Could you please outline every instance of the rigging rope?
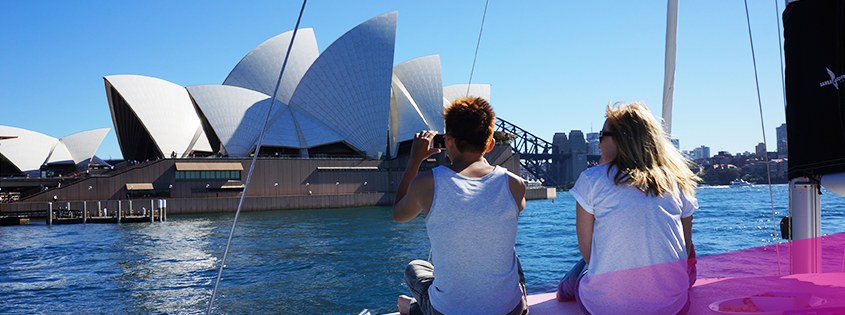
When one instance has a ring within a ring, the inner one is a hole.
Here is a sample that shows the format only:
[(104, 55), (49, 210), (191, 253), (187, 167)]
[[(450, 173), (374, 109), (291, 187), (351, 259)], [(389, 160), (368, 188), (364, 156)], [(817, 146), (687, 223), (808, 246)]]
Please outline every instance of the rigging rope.
[[(468, 85), (466, 95), (467, 98), (470, 92), (472, 79), (479, 49), (484, 25), (486, 18), (486, 14), (489, 3), (489, 0), (487, 0), (485, 6), (480, 30), (476, 48), (475, 53)], [(428, 260), (430, 263), (432, 255), (432, 249), (430, 249)]]
[[(780, 60), (781, 74), (783, 97), (784, 110), (786, 109), (787, 101), (786, 97), (785, 78), (784, 62), (783, 51), (784, 46), (782, 41), (780, 17), (778, 13), (780, 12), (778, 1), (780, 0), (774, 0), (776, 8), (776, 17), (778, 33), (779, 46)], [(788, 225), (790, 228), (790, 233), (787, 237), (788, 241), (792, 239), (791, 234), (791, 225), (792, 211), (791, 207), (787, 207), (787, 217)], [(789, 258), (791, 255), (791, 242), (787, 242), (787, 254)], [(791, 262), (790, 260), (790, 274), (792, 273)]]
[(786, 108), (786, 98), (785, 77), (785, 73), (783, 61), (784, 61), (783, 52), (782, 33), (781, 35), (780, 18), (778, 12), (780, 12), (778, 2), (779, 0), (774, 0), (776, 8), (776, 17), (778, 33), (779, 47), (780, 59), (781, 75), (783, 96), (784, 108)]
[[(466, 95), (466, 97), (469, 97), (471, 86), (472, 79), (476, 62), (482, 34), (484, 25), (486, 18), (486, 14), (489, 3), (489, 0), (486, 1), (484, 12), (482, 19), (481, 28), (480, 30), (475, 53), (468, 85)], [(432, 250), (430, 249), (428, 260), (430, 263), (432, 255)]]
[(215, 282), (211, 297), (209, 301), (206, 314), (211, 314), (213, 304), (226, 260), (239, 216), (251, 177), (253, 173), (263, 140), (270, 114), (276, 101), (276, 97), (281, 81), (297, 32), (307, 0), (303, 0), (302, 7), (298, 18), (285, 56), (281, 67), (280, 74), (278, 79), (272, 96), (270, 100), (268, 111), (262, 126), (260, 135), (253, 153), (253, 157), (244, 187), (239, 200), (238, 207), (235, 214), (232, 226), (220, 265), (219, 271)]
[[(755, 80), (758, 104), (760, 114), (764, 148), (768, 148), (765, 133), (762, 105), (760, 94), (759, 82), (757, 70), (756, 59), (754, 50), (753, 39), (751, 30), (749, 10), (748, 9), (747, 0), (745, 0), (745, 7), (748, 29), (750, 43), (755, 75)], [(781, 275), (779, 244), (778, 234), (774, 208), (773, 195), (773, 191), (771, 181), (770, 163), (768, 157), (768, 152), (766, 149), (765, 154), (765, 161), (767, 172), (768, 183), (772, 213), (772, 220), (774, 231), (774, 236), (777, 259), (778, 275)]]
[(486, 19), (486, 14), (489, 3), (489, 0), (486, 1), (486, 2), (480, 30), (473, 62), (470, 76), (467, 90), (466, 97), (468, 97), (470, 92), (472, 79), (474, 72), (474, 70), (476, 63), (478, 52), (483, 31), (484, 23)]

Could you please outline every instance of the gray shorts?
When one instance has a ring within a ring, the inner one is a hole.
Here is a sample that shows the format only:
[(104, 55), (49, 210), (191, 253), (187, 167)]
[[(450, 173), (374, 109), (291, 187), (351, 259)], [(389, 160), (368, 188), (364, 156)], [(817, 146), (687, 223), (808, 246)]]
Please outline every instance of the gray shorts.
[[(428, 293), (428, 289), (433, 282), (434, 278), (433, 272), (434, 268), (432, 264), (427, 261), (421, 260), (414, 260), (407, 265), (404, 273), (405, 281), (411, 292), (415, 301), (411, 302), (410, 315), (444, 315), (432, 307)], [(506, 315), (523, 315), (528, 314), (528, 306), (524, 275), (521, 265), (517, 259), (520, 282), (520, 286), (522, 290), (523, 296), (519, 304), (510, 312)]]

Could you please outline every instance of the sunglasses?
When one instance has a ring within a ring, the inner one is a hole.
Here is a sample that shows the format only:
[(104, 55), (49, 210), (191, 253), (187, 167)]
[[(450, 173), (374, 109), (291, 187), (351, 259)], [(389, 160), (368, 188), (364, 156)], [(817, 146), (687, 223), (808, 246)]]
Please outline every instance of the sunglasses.
[(600, 131), (599, 133), (599, 137), (600, 143), (603, 139), (603, 137), (608, 136), (613, 136), (613, 133), (608, 131)]

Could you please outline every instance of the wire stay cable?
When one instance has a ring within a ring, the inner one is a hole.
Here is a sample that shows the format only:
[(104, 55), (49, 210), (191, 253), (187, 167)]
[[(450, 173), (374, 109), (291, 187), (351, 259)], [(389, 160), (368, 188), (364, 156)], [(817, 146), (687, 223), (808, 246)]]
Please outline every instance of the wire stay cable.
[[(781, 80), (783, 95), (784, 112), (786, 109), (787, 103), (785, 81), (784, 56), (783, 57), (784, 50), (783, 41), (783, 37), (781, 33), (781, 24), (780, 11), (778, 3), (779, 0), (774, 0), (775, 4), (776, 11), (775, 11), (778, 33), (778, 38), (780, 58)], [(787, 257), (791, 257), (791, 242), (787, 242)], [(791, 207), (788, 207), (787, 214), (787, 221), (792, 219)], [(790, 262), (789, 274), (793, 273), (792, 272), (791, 261)], [(791, 241), (791, 234), (786, 238)], [(791, 220), (789, 225), (791, 226)]]
[[(757, 68), (750, 22), (750, 17), (747, 2), (747, 0), (744, 0), (748, 29), (749, 38), (754, 69), (757, 96), (763, 139), (764, 148), (768, 148), (765, 133), (765, 129), (763, 113)], [(775, 217), (773, 197), (773, 191), (772, 187), (770, 165), (767, 150), (766, 151), (765, 162), (767, 170), (768, 185), (769, 189), (772, 214), (772, 220), (774, 231), (774, 236), (777, 259), (778, 275), (781, 275), (779, 244), (777, 225)]]
[(486, 1), (483, 17), (480, 30), (477, 42), (477, 45), (474, 56), (471, 72), (467, 89), (466, 97), (468, 97), (470, 92), (472, 79), (473, 78), (474, 70), (476, 64), (478, 52), (479, 51), (480, 43), (486, 18), (487, 9), (489, 4), (489, 0)]
[(239, 200), (238, 207), (235, 214), (232, 226), (220, 265), (217, 277), (214, 286), (211, 297), (209, 301), (206, 314), (211, 314), (213, 304), (228, 254), (235, 230), (236, 225), (238, 220), (250, 181), (252, 175), (254, 170), (266, 130), (267, 124), (274, 105), (276, 101), (276, 97), (285, 69), (290, 53), (292, 49), (297, 32), (305, 7), (307, 0), (304, 0), (286, 53), (281, 67), (280, 74), (268, 107), (268, 111), (262, 126), (260, 135), (253, 152), (253, 157), (244, 187)]

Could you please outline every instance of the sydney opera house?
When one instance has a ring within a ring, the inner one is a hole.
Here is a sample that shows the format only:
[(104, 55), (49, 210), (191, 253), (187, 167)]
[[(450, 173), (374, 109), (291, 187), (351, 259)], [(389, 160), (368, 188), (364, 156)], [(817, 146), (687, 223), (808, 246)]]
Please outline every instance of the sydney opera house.
[[(315, 157), (369, 157), (375, 159), (397, 156), (401, 141), (412, 139), (414, 133), (422, 129), (443, 130), (443, 106), (466, 92), (466, 85), (443, 88), (438, 55), (418, 58), (393, 66), (394, 47), (397, 13), (392, 12), (374, 18), (357, 26), (338, 39), (320, 54), (313, 29), (298, 29), (282, 79), (278, 77), (294, 31), (287, 32), (267, 40), (248, 53), (234, 68), (221, 85), (200, 85), (184, 87), (156, 78), (133, 75), (105, 76), (105, 86), (116, 132), (124, 158), (128, 160), (144, 160), (162, 157), (214, 156), (245, 157), (253, 153), (266, 120), (265, 132), (260, 153), (304, 158)], [(489, 85), (477, 85), (472, 93), (489, 99)], [(270, 101), (279, 80), (275, 99)]]
[[(247, 197), (275, 199), (256, 202), (252, 209), (309, 208), (370, 205), (390, 203), (407, 158), (403, 158), (415, 133), (424, 129), (443, 131), (442, 109), (455, 99), (469, 95), (490, 98), (490, 86), (481, 84), (442, 86), (439, 55), (424, 56), (393, 66), (397, 12), (390, 12), (371, 19), (348, 31), (320, 53), (313, 29), (301, 29), (280, 34), (258, 45), (237, 63), (221, 85), (199, 85), (183, 87), (159, 78), (136, 75), (104, 76), (105, 90), (117, 138), (125, 161), (142, 161), (150, 163), (128, 165), (91, 176), (53, 192), (40, 192), (29, 198), (33, 202), (58, 200), (112, 200), (128, 198), (168, 198), (185, 200), (184, 212), (194, 212), (198, 199), (238, 197), (243, 189), (251, 159), (261, 141), (256, 173), (250, 182)], [(47, 166), (63, 160), (75, 166), (64, 171), (78, 172), (88, 166), (83, 163), (101, 164), (93, 154), (109, 129), (92, 130), (57, 140), (32, 132), (10, 127), (0, 127), (0, 136), (15, 135), (19, 138), (0, 141), (0, 153), (7, 169), (30, 175), (42, 174)], [(519, 160), (511, 158), (510, 146), (503, 146), (487, 159), (519, 172)], [(430, 167), (446, 161), (442, 154), (430, 159)], [(39, 144), (38, 151), (20, 151), (30, 142)], [(343, 199), (318, 201), (312, 197), (327, 195)], [(281, 79), (282, 64), (289, 48), (290, 54)], [(221, 206), (217, 211), (228, 211), (233, 207)], [(277, 198), (292, 198), (296, 200), (281, 201)]]
[(36, 177), (50, 177), (65, 173), (108, 165), (107, 163), (94, 155), (97, 149), (109, 131), (109, 128), (104, 128), (81, 132), (58, 139), (38, 132), (7, 126), (0, 126), (0, 135), (9, 136), (0, 145), (0, 172), (0, 176), (21, 175)]

